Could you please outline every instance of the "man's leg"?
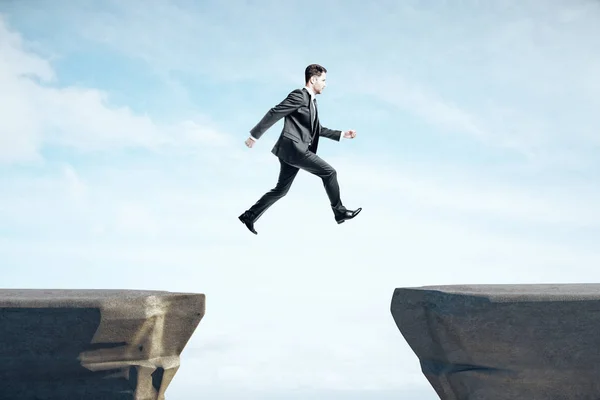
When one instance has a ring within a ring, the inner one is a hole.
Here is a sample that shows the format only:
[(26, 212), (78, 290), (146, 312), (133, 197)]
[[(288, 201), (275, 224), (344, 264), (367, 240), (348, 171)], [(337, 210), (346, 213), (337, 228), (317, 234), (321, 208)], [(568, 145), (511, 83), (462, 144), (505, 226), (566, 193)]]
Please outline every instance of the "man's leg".
[(342, 204), (336, 170), (330, 165), (314, 153), (308, 150), (303, 159), (293, 163), (292, 165), (320, 177), (323, 181), (324, 186), (330, 201), (333, 213), (338, 224), (342, 223), (353, 218), (361, 212), (362, 208), (354, 210), (349, 210)]
[(248, 226), (248, 228), (255, 233), (253, 225), (264, 212), (277, 201), (287, 194), (299, 170), (299, 169), (286, 163), (280, 159), (280, 171), (277, 183), (275, 187), (265, 194), (249, 209), (239, 218)]
[(314, 153), (310, 151), (308, 151), (303, 159), (293, 163), (292, 165), (308, 172), (321, 178), (327, 194), (333, 211), (336, 216), (343, 213), (347, 210), (343, 205), (341, 200), (339, 184), (337, 178), (337, 171), (329, 164)]

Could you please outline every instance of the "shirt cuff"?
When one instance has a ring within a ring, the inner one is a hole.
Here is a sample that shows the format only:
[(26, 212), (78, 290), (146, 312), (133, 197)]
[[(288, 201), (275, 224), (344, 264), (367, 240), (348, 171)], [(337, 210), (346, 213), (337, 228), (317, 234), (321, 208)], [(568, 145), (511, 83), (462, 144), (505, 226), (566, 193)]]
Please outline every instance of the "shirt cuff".
[(252, 141), (257, 141), (258, 139), (254, 137), (251, 135), (250, 134), (250, 139), (254, 140)]

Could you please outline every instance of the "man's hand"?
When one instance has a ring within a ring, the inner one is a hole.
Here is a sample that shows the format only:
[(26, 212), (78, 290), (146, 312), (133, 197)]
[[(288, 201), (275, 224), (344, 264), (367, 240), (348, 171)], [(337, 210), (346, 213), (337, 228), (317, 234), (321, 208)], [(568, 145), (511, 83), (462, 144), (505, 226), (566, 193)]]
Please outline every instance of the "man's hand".
[(252, 148), (254, 144), (254, 140), (253, 139), (249, 137), (250, 138), (246, 139), (245, 143), (247, 147)]
[(356, 137), (356, 131), (354, 130), (348, 130), (343, 133), (344, 137), (344, 138), (348, 138), (352, 139)]

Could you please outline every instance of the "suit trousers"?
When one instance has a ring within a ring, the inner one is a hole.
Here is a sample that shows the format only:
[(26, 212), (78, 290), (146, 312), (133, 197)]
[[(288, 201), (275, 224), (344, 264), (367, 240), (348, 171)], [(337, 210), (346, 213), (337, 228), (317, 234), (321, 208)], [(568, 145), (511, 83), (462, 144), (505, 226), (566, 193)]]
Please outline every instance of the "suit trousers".
[(287, 194), (299, 170), (301, 169), (306, 171), (321, 178), (332, 208), (334, 214), (341, 213), (346, 210), (342, 203), (340, 195), (340, 190), (337, 178), (337, 173), (335, 169), (313, 152), (307, 151), (305, 155), (301, 158), (292, 162), (286, 162), (280, 159), (280, 172), (276, 186), (264, 195), (248, 210), (254, 222), (272, 205)]

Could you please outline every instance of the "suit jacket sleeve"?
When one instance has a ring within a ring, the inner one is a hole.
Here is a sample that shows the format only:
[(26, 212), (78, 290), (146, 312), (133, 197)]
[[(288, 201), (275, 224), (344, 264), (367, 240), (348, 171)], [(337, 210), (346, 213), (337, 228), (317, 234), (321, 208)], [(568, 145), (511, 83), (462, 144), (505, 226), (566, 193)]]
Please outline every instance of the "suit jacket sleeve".
[(334, 130), (321, 126), (320, 121), (319, 123), (319, 135), (333, 140), (340, 141), (341, 139), (342, 131), (340, 130)]
[(250, 130), (250, 133), (254, 138), (259, 139), (266, 130), (267, 130), (279, 120), (297, 110), (303, 103), (303, 96), (300, 88), (288, 93), (288, 96), (280, 103), (268, 111), (263, 118), (259, 121), (257, 125)]

